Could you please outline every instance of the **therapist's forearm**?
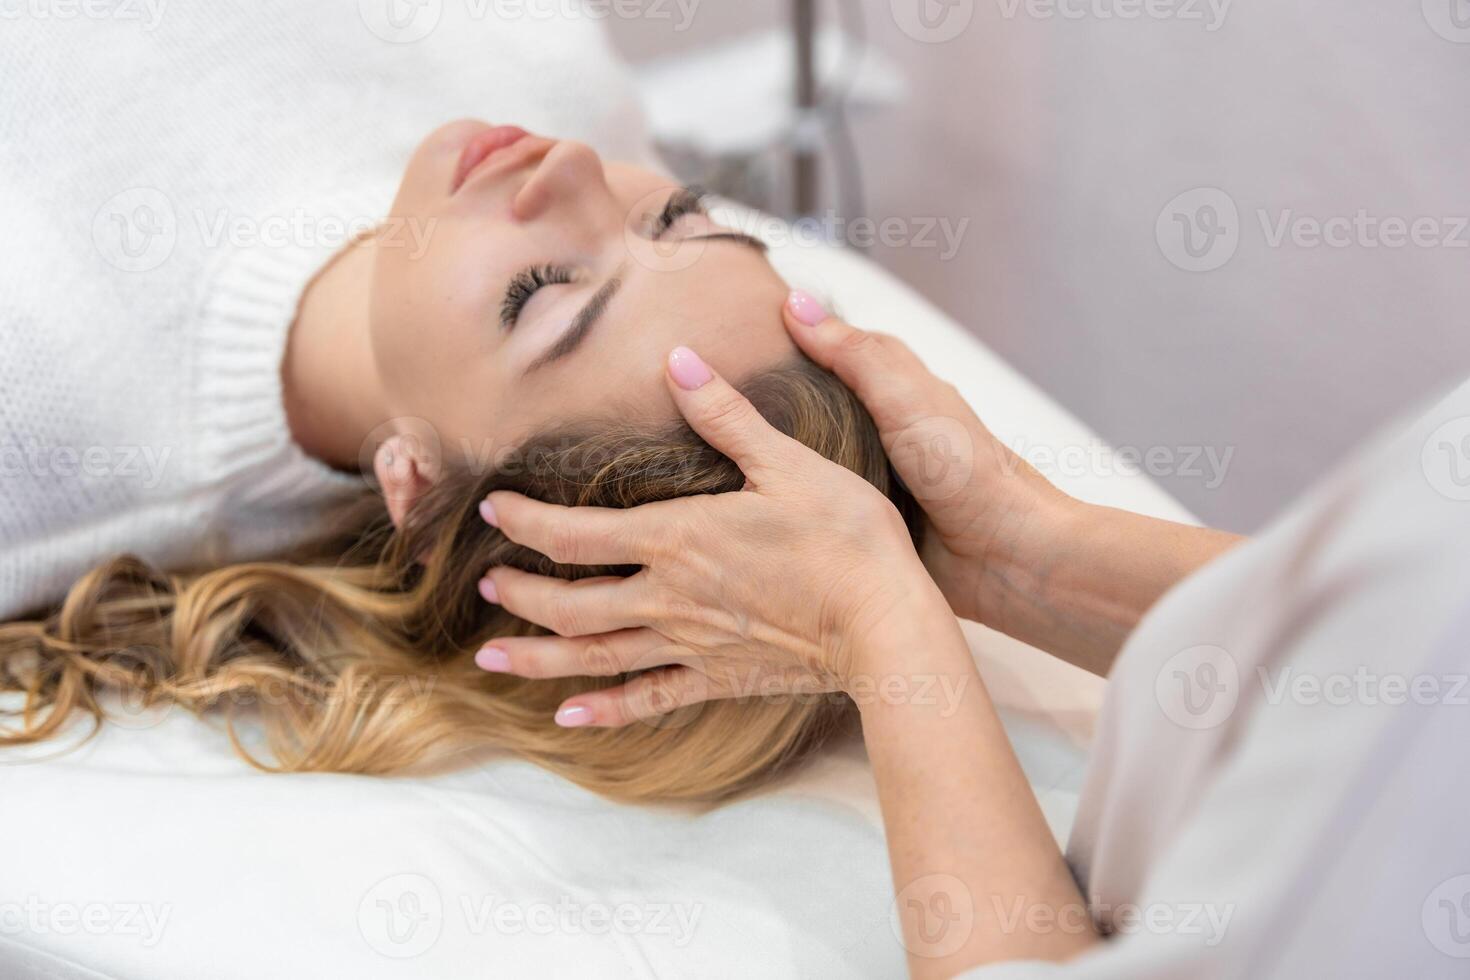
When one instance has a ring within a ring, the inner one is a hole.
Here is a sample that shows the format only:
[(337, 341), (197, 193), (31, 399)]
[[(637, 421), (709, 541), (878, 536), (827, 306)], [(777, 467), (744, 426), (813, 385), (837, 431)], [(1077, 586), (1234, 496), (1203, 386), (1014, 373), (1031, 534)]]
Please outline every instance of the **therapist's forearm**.
[(1122, 644), (1148, 609), (1174, 584), (1244, 539), (1230, 533), (1157, 519), (1121, 510), (1061, 498), (1017, 520), (997, 541), (979, 573), (976, 602), (982, 622), (1094, 673), (1106, 676)]
[(911, 975), (916, 978), (949, 977), (980, 964), (1015, 959), (1064, 960), (1098, 940), (1082, 899), (1015, 756), (952, 614), (941, 603), (901, 635), (873, 641), (884, 646), (883, 662), (893, 666), (873, 672), (868, 697), (856, 697), (879, 792)]

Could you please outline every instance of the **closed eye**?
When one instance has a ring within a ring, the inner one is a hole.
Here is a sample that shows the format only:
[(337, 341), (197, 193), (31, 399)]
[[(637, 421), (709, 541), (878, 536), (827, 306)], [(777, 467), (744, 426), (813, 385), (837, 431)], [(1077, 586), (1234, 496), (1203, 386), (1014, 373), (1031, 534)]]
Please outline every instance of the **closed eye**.
[[(653, 221), (649, 236), (658, 241), (683, 217), (690, 214), (709, 215), (703, 201), (708, 195), (696, 188), (688, 187), (677, 190), (671, 195), (662, 211)], [(763, 253), (767, 250), (765, 243), (751, 235), (735, 231), (716, 231), (708, 234), (687, 236), (684, 241), (731, 241)]]
[(678, 189), (671, 195), (661, 212), (654, 221), (650, 236), (656, 240), (662, 238), (680, 218), (690, 214), (706, 214), (702, 202), (704, 193), (693, 187)]
[[(524, 309), (534, 295), (547, 286), (572, 283), (577, 280), (576, 271), (568, 267), (551, 264), (539, 264), (525, 269), (515, 275), (508, 286), (500, 308), (500, 322), (502, 329), (508, 332), (515, 327)], [(674, 190), (661, 211), (652, 221), (648, 234), (656, 240), (666, 235), (682, 217), (692, 214), (708, 215), (703, 203), (705, 193), (696, 188), (687, 187)], [(690, 236), (689, 241), (731, 241), (761, 252), (766, 250), (765, 244), (752, 236), (737, 232), (718, 231), (710, 234)], [(610, 291), (598, 306), (599, 311), (611, 297)], [(615, 279), (604, 285), (617, 285)]]
[(514, 328), (527, 303), (541, 289), (549, 285), (566, 284), (574, 282), (575, 274), (571, 268), (549, 264), (541, 264), (526, 268), (515, 275), (508, 286), (500, 308), (500, 322), (502, 329), (508, 331)]

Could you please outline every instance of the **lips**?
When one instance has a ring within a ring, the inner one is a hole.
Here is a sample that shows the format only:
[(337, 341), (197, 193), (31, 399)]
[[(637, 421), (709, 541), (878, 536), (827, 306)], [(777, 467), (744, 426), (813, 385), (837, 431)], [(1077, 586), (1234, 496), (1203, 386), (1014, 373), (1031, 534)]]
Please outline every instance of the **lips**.
[(474, 170), (482, 165), (500, 151), (515, 144), (528, 135), (527, 131), (515, 126), (496, 126), (483, 131), (474, 136), (466, 145), (460, 155), (450, 193), (457, 192)]

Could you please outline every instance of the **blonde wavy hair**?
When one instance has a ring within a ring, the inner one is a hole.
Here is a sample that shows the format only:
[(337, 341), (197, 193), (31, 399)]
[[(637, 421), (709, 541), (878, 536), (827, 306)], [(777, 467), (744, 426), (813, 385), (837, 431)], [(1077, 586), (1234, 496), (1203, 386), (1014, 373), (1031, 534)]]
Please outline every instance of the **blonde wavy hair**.
[[(94, 733), (106, 719), (105, 692), (121, 694), (134, 704), (179, 705), (199, 715), (221, 715), (236, 750), (253, 765), (271, 771), (400, 772), (485, 749), (513, 753), (607, 797), (632, 801), (718, 801), (747, 790), (800, 760), (845, 726), (852, 706), (837, 696), (764, 696), (684, 707), (659, 723), (635, 723), (622, 729), (560, 729), (551, 719), (558, 704), (574, 693), (621, 682), (626, 677), (529, 680), (483, 672), (472, 661), (477, 648), (496, 636), (545, 632), (480, 599), (475, 584), (486, 569), (501, 564), (564, 577), (630, 573), (629, 568), (563, 566), (511, 542), (478, 516), (477, 505), (491, 490), (508, 489), (562, 504), (626, 507), (677, 496), (739, 490), (744, 481), (738, 469), (680, 422), (654, 431), (607, 424), (547, 433), (482, 474), (454, 468), (412, 507), (402, 529), (394, 528), (378, 495), (367, 494), (341, 529), (287, 560), (254, 562), (188, 574), (165, 574), (128, 555), (107, 561), (76, 582), (58, 609), (41, 619), (0, 624), (0, 691), (24, 693), (23, 705), (0, 713), (0, 747), (45, 741), (63, 732), (74, 713), (90, 714)], [(833, 376), (804, 360), (759, 376), (743, 390), (772, 425), (867, 479), (894, 501), (917, 536), (918, 510), (890, 467), (873, 423), (853, 394)], [(235, 721), (242, 711), (261, 722), (265, 752), (247, 746)]]

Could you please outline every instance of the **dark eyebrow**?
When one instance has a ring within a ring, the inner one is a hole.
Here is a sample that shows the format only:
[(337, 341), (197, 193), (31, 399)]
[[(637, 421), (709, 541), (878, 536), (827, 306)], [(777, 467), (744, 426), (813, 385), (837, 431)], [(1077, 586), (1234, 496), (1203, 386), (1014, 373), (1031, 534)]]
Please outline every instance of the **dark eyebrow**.
[(523, 376), (572, 353), (583, 341), (605, 312), (612, 299), (622, 286), (622, 279), (616, 275), (607, 280), (593, 295), (576, 315), (570, 328), (554, 343), (523, 371)]
[(679, 241), (730, 241), (753, 249), (763, 254), (769, 250), (766, 243), (755, 237), (747, 234), (736, 232), (720, 232), (703, 235), (689, 236)]

